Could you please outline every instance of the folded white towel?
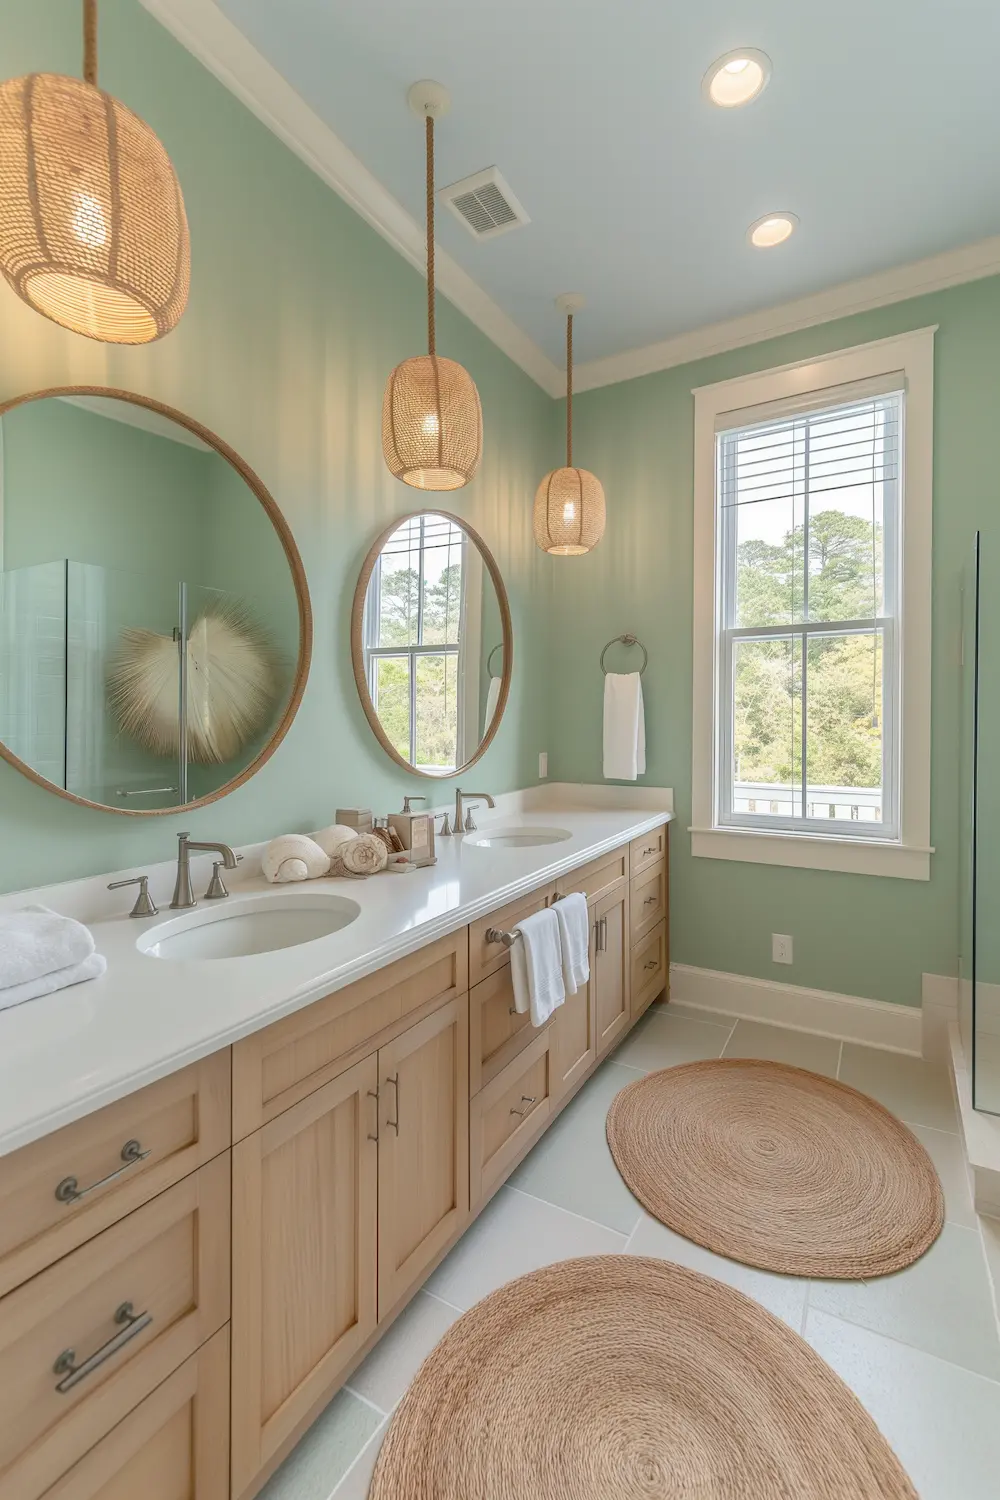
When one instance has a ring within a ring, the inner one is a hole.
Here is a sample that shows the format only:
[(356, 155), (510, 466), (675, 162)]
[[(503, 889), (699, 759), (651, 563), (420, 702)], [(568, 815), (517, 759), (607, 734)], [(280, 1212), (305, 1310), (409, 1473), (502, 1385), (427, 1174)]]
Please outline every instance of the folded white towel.
[(515, 930), (521, 934), (511, 949), (511, 967), (516, 1010), (520, 1013), (530, 1012), (532, 1025), (538, 1027), (544, 1025), (556, 1008), (564, 1002), (566, 995), (563, 973), (559, 923), (554, 911), (550, 908), (531, 915), (516, 925)]
[(489, 685), (484, 715), (483, 736), (487, 734), (495, 716), (498, 705), (502, 679), (497, 677), (491, 677)]
[(92, 935), (84, 925), (40, 905), (31, 905), (0, 916), (0, 990), (29, 983), (55, 971), (78, 964), (94, 953), (95, 944)]
[(573, 995), (588, 982), (590, 974), (589, 952), (590, 921), (586, 895), (577, 892), (557, 901), (551, 909), (555, 912), (559, 924), (564, 982), (567, 994)]
[(0, 989), (0, 1011), (85, 981), (100, 977), (107, 968), (106, 959), (95, 951), (79, 962), (56, 970), (30, 981)]
[(608, 673), (605, 678), (603, 729), (603, 774), (606, 779), (635, 781), (646, 769), (644, 710), (641, 680), (639, 673), (623, 674)]

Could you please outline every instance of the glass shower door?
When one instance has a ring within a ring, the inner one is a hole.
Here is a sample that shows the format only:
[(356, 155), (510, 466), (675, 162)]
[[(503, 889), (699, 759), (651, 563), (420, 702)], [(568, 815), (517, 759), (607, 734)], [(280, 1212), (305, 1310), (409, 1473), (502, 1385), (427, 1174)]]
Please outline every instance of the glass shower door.
[(971, 924), (971, 1044), (974, 1106), (983, 1111), (1000, 1114), (1000, 784), (993, 755), (1000, 740), (1000, 657), (995, 646), (1000, 639), (1000, 549), (980, 533), (977, 537), (967, 623), (966, 646), (972, 638), (971, 813)]

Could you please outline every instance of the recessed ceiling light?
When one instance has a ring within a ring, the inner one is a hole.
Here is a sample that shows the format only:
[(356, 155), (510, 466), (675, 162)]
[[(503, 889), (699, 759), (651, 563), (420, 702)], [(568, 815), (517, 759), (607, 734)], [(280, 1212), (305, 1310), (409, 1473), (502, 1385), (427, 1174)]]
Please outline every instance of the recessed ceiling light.
[(797, 216), (788, 212), (767, 214), (754, 222), (747, 231), (748, 240), (754, 246), (760, 248), (770, 248), (782, 243), (791, 235), (799, 222)]
[(702, 87), (705, 98), (721, 108), (732, 108), (748, 103), (760, 94), (770, 78), (771, 63), (765, 52), (752, 48), (744, 48), (731, 51), (715, 61), (704, 76)]

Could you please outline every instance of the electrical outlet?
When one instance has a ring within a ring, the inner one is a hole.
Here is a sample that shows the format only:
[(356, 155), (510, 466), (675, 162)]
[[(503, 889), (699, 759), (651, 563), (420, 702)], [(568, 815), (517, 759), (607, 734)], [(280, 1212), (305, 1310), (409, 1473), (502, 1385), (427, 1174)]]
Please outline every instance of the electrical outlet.
[(772, 962), (789, 965), (793, 964), (793, 939), (791, 935), (772, 934)]
[(538, 775), (540, 779), (545, 779), (548, 775), (548, 756), (547, 752), (540, 752), (538, 759)]

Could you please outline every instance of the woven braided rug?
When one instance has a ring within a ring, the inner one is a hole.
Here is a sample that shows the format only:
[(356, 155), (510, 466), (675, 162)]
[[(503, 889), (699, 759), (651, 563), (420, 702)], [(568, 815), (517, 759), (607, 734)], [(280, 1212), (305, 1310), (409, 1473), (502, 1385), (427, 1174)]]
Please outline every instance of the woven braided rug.
[(627, 1086), (613, 1100), (607, 1119), (607, 1142), (624, 1181), (649, 1213), (686, 1238), (732, 1259), (770, 1271), (817, 1278), (864, 1279), (898, 1270), (914, 1262), (938, 1237), (944, 1221), (943, 1193), (932, 1162), (916, 1137), (880, 1104), (846, 1085), (785, 1064), (743, 1059), (724, 1059), (683, 1065), (653, 1073)]
[(531, 1273), (494, 1292), (455, 1323), (422, 1366), (391, 1422), (373, 1477), (369, 1500), (813, 1500), (915, 1500), (915, 1492), (884, 1438), (854, 1395), (803, 1339), (762, 1307), (728, 1286), (668, 1262), (621, 1255), (565, 1261)]

